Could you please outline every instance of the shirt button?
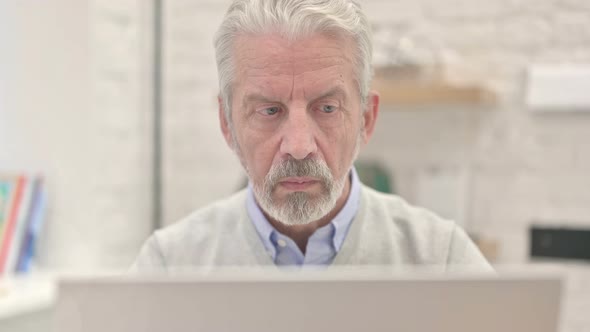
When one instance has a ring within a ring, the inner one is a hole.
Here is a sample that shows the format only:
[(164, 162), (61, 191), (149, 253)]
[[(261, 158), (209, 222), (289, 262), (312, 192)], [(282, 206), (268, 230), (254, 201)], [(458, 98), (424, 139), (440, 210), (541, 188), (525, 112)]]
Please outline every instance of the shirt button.
[(285, 240), (281, 239), (280, 238), (277, 242), (279, 246), (283, 248), (287, 246), (287, 244)]

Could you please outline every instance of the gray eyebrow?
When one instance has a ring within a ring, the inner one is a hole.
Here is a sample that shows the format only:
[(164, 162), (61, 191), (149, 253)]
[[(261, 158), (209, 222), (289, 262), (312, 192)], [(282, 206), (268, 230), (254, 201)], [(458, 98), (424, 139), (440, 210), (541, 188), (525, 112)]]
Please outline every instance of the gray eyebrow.
[(346, 94), (343, 88), (339, 86), (337, 86), (331, 89), (327, 92), (323, 94), (318, 97), (314, 98), (314, 101), (313, 99), (312, 103), (322, 99), (325, 98), (333, 96), (340, 96), (344, 99), (346, 99)]
[[(243, 99), (243, 100), (242, 104), (244, 108), (250, 103), (253, 102), (276, 103), (277, 103), (277, 101), (270, 98), (259, 93), (254, 93), (246, 95)], [(279, 102), (280, 104), (284, 106), (283, 102)]]
[[(252, 102), (276, 103), (277, 101), (270, 98), (259, 93), (253, 93), (246, 95), (243, 99), (243, 107)], [(346, 98), (346, 94), (343, 88), (338, 85), (319, 96), (313, 99), (310, 103), (311, 104), (317, 101), (328, 97), (335, 96), (340, 96), (345, 99)], [(279, 102), (281, 105), (285, 106), (283, 102)]]

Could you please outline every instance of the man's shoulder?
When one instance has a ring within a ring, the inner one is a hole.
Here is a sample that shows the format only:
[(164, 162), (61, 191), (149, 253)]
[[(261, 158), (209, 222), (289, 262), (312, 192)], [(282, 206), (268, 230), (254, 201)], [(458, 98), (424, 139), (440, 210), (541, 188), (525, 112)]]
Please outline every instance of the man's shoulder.
[(216, 201), (194, 211), (187, 216), (171, 225), (163, 228), (155, 232), (160, 241), (176, 243), (180, 242), (184, 239), (189, 240), (193, 243), (196, 241), (210, 239), (209, 235), (221, 229), (235, 229), (239, 224), (245, 212), (246, 190), (244, 189), (224, 199)]
[(440, 217), (425, 209), (411, 205), (405, 200), (397, 195), (381, 193), (364, 186), (363, 193), (365, 237), (376, 239), (380, 239), (382, 247), (380, 251), (396, 257), (398, 262), (405, 264), (415, 264), (444, 265), (446, 261), (456, 227), (455, 222)]
[[(246, 191), (242, 190), (222, 200), (217, 201), (199, 209), (177, 222), (173, 224), (158, 230), (146, 241), (134, 265), (133, 270), (137, 271), (154, 269), (212, 265), (223, 262), (225, 258), (239, 256), (232, 247), (243, 248), (245, 235), (248, 229), (244, 220), (247, 216), (246, 209)], [(226, 246), (227, 242), (235, 246)]]
[(393, 194), (380, 192), (363, 185), (363, 196), (365, 201), (367, 212), (373, 219), (390, 221), (403, 228), (426, 228), (435, 229), (445, 233), (450, 232), (457, 225), (454, 221), (443, 218), (429, 210), (411, 204), (401, 197)]
[(389, 254), (397, 255), (400, 262), (408, 264), (424, 264), (444, 266), (448, 270), (447, 265), (477, 267), (487, 271), (491, 269), (488, 263), (464, 231), (456, 222), (441, 217), (426, 209), (412, 205), (400, 197), (395, 195), (378, 192), (363, 185), (363, 192), (365, 215), (364, 222), (372, 239), (380, 238), (384, 243), (388, 243), (394, 247)]

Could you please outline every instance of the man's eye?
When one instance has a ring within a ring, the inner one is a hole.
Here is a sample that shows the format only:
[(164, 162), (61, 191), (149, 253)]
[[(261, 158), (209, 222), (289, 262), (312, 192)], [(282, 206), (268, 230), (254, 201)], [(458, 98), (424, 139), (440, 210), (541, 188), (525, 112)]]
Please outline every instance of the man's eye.
[(324, 105), (321, 107), (321, 111), (325, 113), (332, 113), (337, 109), (336, 106), (330, 105)]
[(265, 115), (273, 115), (279, 112), (280, 110), (280, 108), (276, 106), (272, 107), (270, 107), (262, 109), (261, 112)]

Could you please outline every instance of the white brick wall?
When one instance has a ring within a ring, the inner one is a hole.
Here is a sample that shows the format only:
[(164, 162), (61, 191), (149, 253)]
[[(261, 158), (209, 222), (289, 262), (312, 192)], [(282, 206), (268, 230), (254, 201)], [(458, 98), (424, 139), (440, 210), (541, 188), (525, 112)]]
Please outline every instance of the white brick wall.
[(165, 140), (164, 153), (164, 219), (166, 223), (174, 222), (196, 208), (223, 197), (235, 190), (243, 174), (237, 160), (226, 145), (219, 129), (217, 107), (217, 76), (212, 43), (214, 33), (223, 15), (227, 2), (212, 0), (204, 1), (176, 0), (165, 2), (165, 58), (164, 62), (165, 74), (164, 102), (165, 106), (164, 123)]
[(84, 233), (96, 241), (91, 249), (94, 259), (84, 258), (89, 266), (112, 267), (127, 267), (137, 255), (137, 249), (151, 231), (152, 139), (151, 60), (152, 24), (151, 7), (141, 0), (110, 1), (106, 0), (91, 0), (89, 23), (91, 33), (89, 37), (92, 57), (90, 61), (93, 123), (89, 133), (92, 138), (90, 148), (94, 155), (89, 171), (88, 184), (88, 199), (93, 201), (87, 207), (88, 219), (85, 223)]

